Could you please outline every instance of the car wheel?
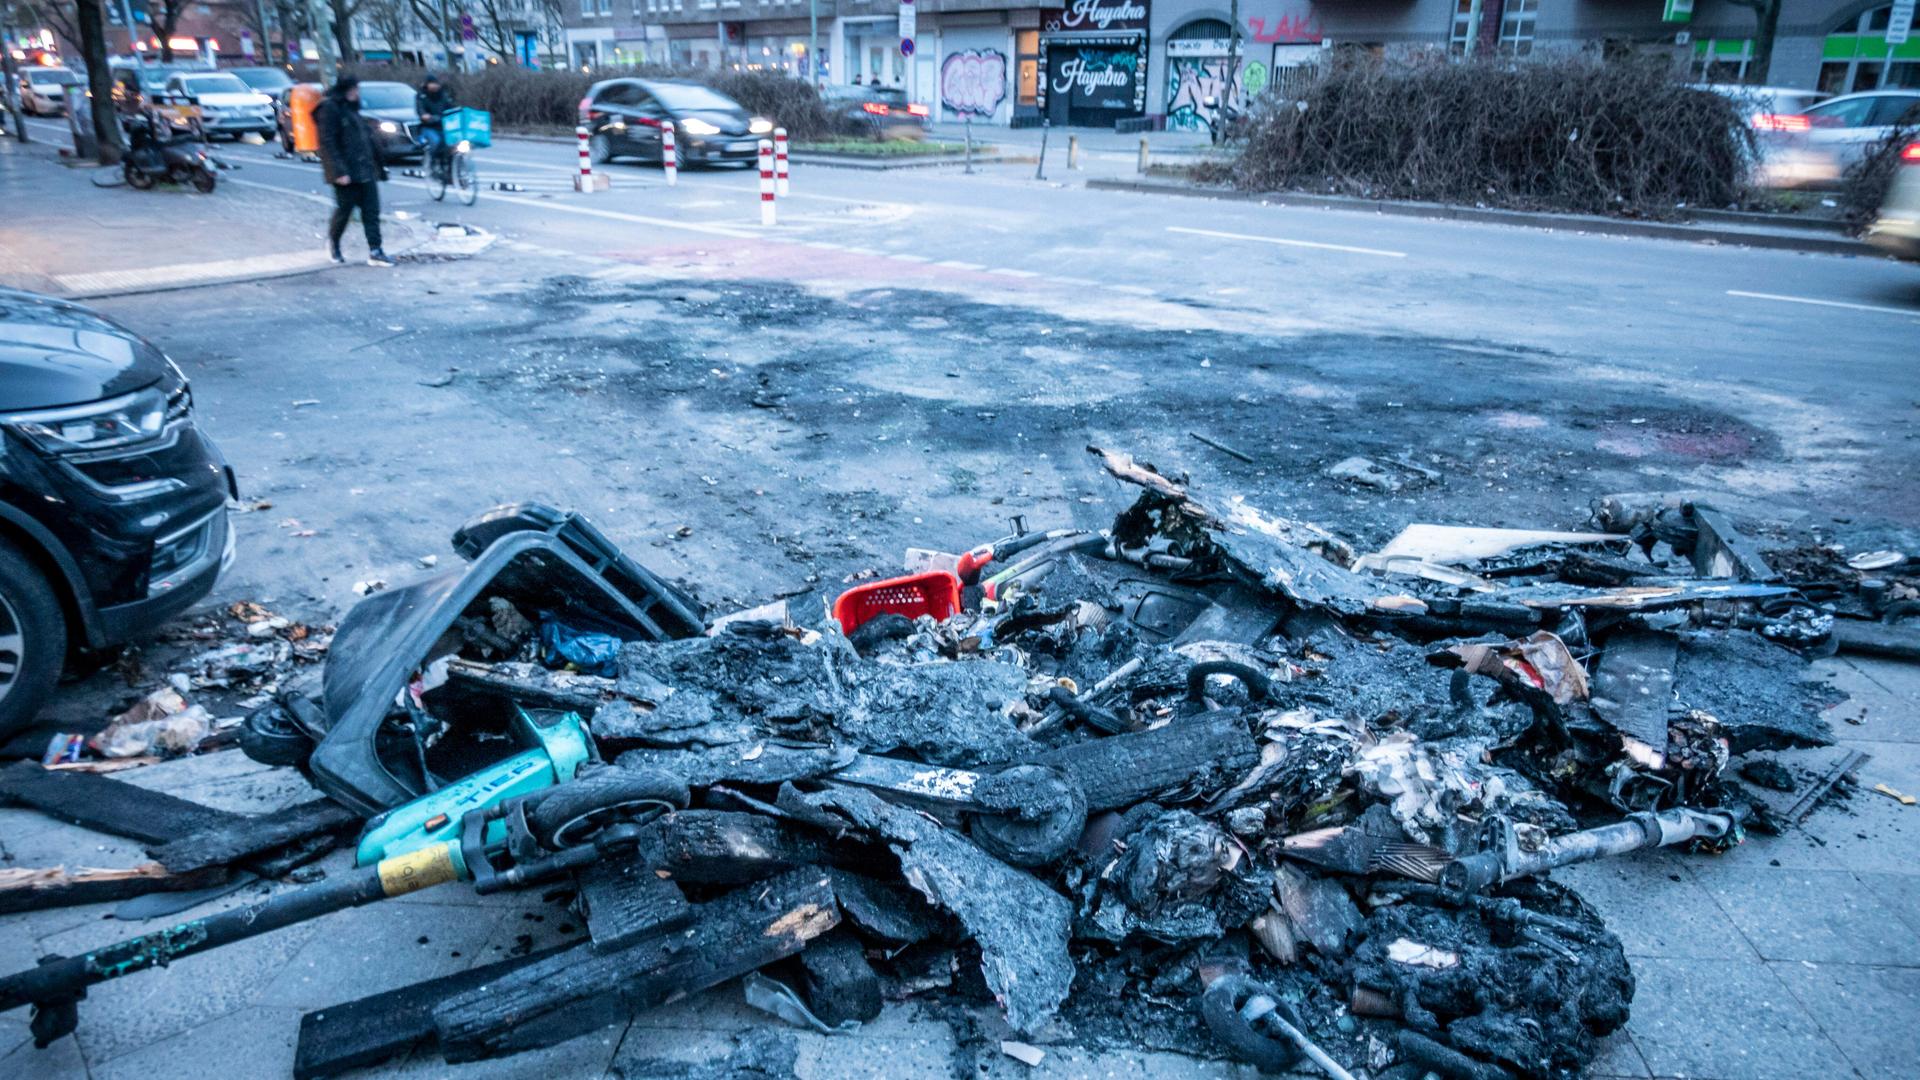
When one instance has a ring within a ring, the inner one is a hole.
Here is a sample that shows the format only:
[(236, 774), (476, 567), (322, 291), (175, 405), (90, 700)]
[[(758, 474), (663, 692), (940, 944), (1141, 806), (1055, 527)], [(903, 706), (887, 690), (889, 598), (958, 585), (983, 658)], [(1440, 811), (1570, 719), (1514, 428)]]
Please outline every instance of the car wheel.
[(613, 158), (613, 151), (610, 137), (603, 132), (592, 136), (589, 141), (589, 148), (590, 158), (593, 164), (606, 164), (611, 162)]
[(65, 659), (67, 640), (66, 620), (58, 601), (43, 572), (14, 545), (0, 539), (0, 737), (10, 736), (28, 727), (55, 686)]

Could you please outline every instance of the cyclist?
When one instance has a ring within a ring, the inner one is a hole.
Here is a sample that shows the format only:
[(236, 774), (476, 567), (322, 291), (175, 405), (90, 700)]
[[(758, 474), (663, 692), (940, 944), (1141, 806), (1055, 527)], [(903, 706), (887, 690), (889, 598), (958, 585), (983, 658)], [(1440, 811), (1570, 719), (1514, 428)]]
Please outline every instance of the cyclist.
[(437, 73), (429, 73), (416, 93), (415, 110), (420, 122), (420, 140), (426, 148), (431, 169), (436, 176), (444, 178), (447, 165), (447, 148), (442, 119), (443, 115), (457, 106), (452, 93)]

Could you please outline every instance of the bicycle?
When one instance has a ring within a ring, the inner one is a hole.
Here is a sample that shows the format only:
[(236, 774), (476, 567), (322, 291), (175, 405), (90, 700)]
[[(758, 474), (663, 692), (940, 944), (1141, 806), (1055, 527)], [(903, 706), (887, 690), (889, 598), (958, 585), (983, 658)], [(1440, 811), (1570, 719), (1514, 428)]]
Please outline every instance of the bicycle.
[(436, 201), (443, 201), (448, 187), (452, 187), (464, 205), (471, 206), (476, 202), (479, 188), (472, 152), (474, 148), (490, 145), (490, 114), (481, 110), (460, 108), (447, 111), (442, 118), (442, 142), (437, 151), (429, 153), (422, 174), (430, 197)]

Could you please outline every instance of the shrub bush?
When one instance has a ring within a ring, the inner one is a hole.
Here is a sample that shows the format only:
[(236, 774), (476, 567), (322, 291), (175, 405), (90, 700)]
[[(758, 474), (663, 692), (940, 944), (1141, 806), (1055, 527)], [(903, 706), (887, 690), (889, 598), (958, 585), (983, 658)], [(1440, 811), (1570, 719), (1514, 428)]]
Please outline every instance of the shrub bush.
[[(573, 70), (534, 70), (510, 65), (491, 65), (473, 73), (447, 72), (442, 74), (462, 105), (491, 112), (496, 126), (507, 129), (572, 129), (578, 124), (578, 105), (594, 82), (616, 77), (677, 78), (701, 82), (740, 102), (752, 115), (765, 116), (786, 129), (795, 141), (861, 133), (828, 110), (816, 89), (803, 80), (777, 72), (719, 72), (703, 69), (683, 69), (654, 65), (596, 69), (592, 75)], [(418, 86), (427, 70), (409, 65), (362, 63), (344, 68), (362, 79), (402, 81)]]
[(1888, 193), (1898, 169), (1903, 168), (1899, 155), (1904, 147), (1920, 139), (1920, 124), (1895, 128), (1869, 149), (1862, 159), (1849, 168), (1843, 176), (1838, 198), (1843, 216), (1857, 231), (1872, 223)]
[(1255, 112), (1246, 147), (1231, 171), (1234, 183), (1255, 190), (1302, 189), (1365, 196), (1595, 213), (1673, 214), (1679, 206), (1728, 206), (1740, 201), (1752, 153), (1752, 137), (1733, 103), (1717, 94), (1688, 88), (1664, 63), (1569, 56), (1459, 63), (1440, 58), (1392, 61), (1361, 55), (1334, 58), (1294, 101), (1265, 100)]

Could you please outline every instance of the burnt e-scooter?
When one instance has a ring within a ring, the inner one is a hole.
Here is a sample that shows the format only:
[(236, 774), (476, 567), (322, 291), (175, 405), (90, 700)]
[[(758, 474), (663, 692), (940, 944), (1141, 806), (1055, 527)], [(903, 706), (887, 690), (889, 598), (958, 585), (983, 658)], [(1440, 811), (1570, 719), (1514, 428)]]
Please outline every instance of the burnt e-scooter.
[(191, 184), (198, 193), (212, 193), (217, 185), (216, 169), (224, 166), (211, 152), (201, 136), (193, 130), (176, 136), (169, 130), (161, 134), (150, 115), (142, 114), (126, 118), (124, 122), (131, 148), (123, 162), (123, 172), (129, 187), (146, 191), (162, 180), (178, 184)]

